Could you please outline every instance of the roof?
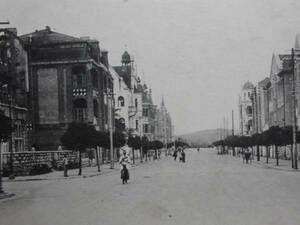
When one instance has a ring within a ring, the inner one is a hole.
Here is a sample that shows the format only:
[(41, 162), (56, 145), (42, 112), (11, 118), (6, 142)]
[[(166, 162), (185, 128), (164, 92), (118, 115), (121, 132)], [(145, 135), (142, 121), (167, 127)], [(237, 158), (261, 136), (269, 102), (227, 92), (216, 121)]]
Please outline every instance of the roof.
[(248, 81), (243, 85), (242, 89), (250, 89), (254, 88), (254, 85), (249, 81)]
[(270, 84), (270, 79), (267, 77), (262, 80), (258, 82), (258, 86), (260, 87), (267, 88)]
[(129, 66), (124, 67), (122, 66), (115, 66), (112, 68), (116, 71), (118, 75), (122, 77), (125, 83), (130, 90), (131, 88), (131, 67)]
[(295, 46), (294, 44), (295, 49), (300, 49), (300, 34), (297, 34), (295, 40)]
[(51, 30), (50, 27), (46, 27), (45, 29), (41, 30), (37, 30), (34, 32), (28, 34), (22, 35), (20, 37), (23, 41), (27, 42), (31, 39), (35, 41), (40, 45), (54, 44), (65, 43), (84, 42), (89, 42), (86, 40), (82, 39), (64, 34), (59, 33)]

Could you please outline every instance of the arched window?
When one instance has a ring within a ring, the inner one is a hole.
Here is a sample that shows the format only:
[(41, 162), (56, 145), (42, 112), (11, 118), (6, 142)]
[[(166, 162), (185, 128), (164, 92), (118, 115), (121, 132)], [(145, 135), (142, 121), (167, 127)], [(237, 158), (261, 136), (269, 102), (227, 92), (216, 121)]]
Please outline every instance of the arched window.
[(91, 69), (90, 73), (91, 71), (91, 73), (93, 85), (93, 86), (96, 90), (98, 87), (98, 74), (96, 70), (95, 69)]
[(247, 106), (246, 111), (247, 114), (250, 115), (252, 114), (252, 107), (251, 106)]
[(87, 103), (85, 99), (80, 99), (82, 98), (74, 100), (73, 105), (73, 113), (74, 121), (84, 122), (87, 118)]
[(99, 116), (99, 105), (97, 101), (97, 100), (94, 99), (93, 102), (94, 115), (97, 119)]
[(85, 88), (86, 86), (86, 80), (85, 67), (83, 66), (76, 66), (72, 68), (72, 74), (73, 88)]
[(119, 96), (118, 99), (118, 106), (123, 107), (124, 107), (125, 103), (124, 98), (123, 96)]

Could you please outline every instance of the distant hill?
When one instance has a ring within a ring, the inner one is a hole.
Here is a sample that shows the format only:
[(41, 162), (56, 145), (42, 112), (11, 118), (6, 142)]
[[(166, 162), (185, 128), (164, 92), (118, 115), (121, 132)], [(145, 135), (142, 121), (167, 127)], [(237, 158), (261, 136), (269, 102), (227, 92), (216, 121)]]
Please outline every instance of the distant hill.
[[(211, 129), (209, 130), (203, 130), (191, 133), (180, 135), (177, 136), (180, 138), (181, 138), (186, 141), (191, 145), (196, 146), (203, 146), (203, 147), (207, 146), (211, 144), (218, 139), (217, 134), (217, 129)], [(228, 130), (228, 134), (230, 134), (231, 131)]]

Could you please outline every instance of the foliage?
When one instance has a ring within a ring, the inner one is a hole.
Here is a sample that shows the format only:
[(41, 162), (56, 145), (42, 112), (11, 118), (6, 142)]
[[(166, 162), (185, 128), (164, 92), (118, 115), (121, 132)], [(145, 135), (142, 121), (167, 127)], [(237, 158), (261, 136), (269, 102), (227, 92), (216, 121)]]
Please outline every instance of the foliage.
[(128, 139), (128, 146), (134, 149), (134, 150), (142, 148), (141, 147), (141, 138), (138, 136), (133, 137), (131, 134)]
[(71, 123), (68, 127), (67, 131), (65, 132), (61, 138), (61, 141), (63, 145), (69, 149), (70, 149), (83, 152), (87, 148), (96, 146), (95, 145), (95, 137), (97, 136), (97, 132), (93, 126), (83, 123)]
[(115, 131), (113, 135), (113, 141), (114, 147), (118, 148), (123, 147), (126, 143), (126, 141), (124, 133), (119, 131)]

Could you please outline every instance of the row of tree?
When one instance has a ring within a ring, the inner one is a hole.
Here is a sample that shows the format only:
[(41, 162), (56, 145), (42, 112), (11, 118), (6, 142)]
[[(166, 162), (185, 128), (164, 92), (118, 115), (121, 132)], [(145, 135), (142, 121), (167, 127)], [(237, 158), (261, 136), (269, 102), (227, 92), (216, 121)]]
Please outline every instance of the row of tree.
[[(95, 127), (84, 123), (71, 123), (68, 127), (67, 131), (62, 135), (61, 140), (62, 144), (67, 148), (79, 152), (79, 176), (82, 172), (81, 158), (83, 152), (90, 148), (94, 148), (101, 147), (105, 149), (110, 149), (110, 142), (109, 133), (101, 131), (96, 131)], [(143, 157), (146, 157), (147, 161), (147, 152), (151, 149), (156, 150), (157, 155), (157, 150), (163, 148), (163, 143), (159, 141), (149, 141), (147, 137), (132, 136), (130, 135), (127, 142), (128, 146), (132, 148), (133, 164), (135, 159), (135, 155), (134, 154), (135, 150), (140, 150), (141, 162)], [(119, 148), (123, 147), (126, 143), (126, 137), (123, 131), (115, 131), (113, 134), (113, 148)], [(96, 156), (98, 159), (98, 153), (96, 150)]]
[[(275, 152), (276, 164), (279, 165), (279, 157), (278, 146), (284, 146), (293, 145), (293, 130), (292, 126), (281, 127), (277, 126), (272, 126), (267, 130), (261, 133), (256, 133), (251, 136), (229, 136), (223, 140), (219, 140), (213, 143), (214, 146), (222, 147), (223, 151), (227, 147), (231, 147), (233, 150), (233, 155), (235, 155), (235, 146), (243, 149), (256, 146), (257, 148), (257, 155), (259, 161), (260, 151), (259, 145), (266, 147), (267, 153), (266, 152), (267, 161), (270, 154), (270, 146), (275, 146)], [(296, 135), (296, 139), (297, 143), (300, 143), (300, 132), (298, 131)], [(294, 163), (293, 156), (293, 149), (291, 146), (291, 156), (292, 164)]]
[(176, 148), (179, 147), (185, 147), (183, 148), (188, 147), (190, 147), (188, 143), (187, 144), (184, 140), (178, 139), (180, 140), (175, 140), (175, 144), (174, 142), (171, 142), (167, 144), (167, 148), (170, 148), (174, 146), (174, 143)]

